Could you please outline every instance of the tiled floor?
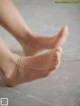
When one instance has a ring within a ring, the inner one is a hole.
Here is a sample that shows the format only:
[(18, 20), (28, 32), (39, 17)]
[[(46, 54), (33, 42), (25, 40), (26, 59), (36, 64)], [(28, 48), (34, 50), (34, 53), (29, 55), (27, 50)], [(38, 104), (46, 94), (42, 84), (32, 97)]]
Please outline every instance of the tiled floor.
[[(51, 35), (55, 35), (56, 32), (60, 30), (61, 26), (62, 26), (65, 24), (69, 26), (69, 36), (63, 50), (62, 62), (60, 68), (51, 76), (47, 78), (39, 80), (29, 83), (13, 88), (7, 88), (2, 86), (2, 84), (0, 84), (0, 98), (5, 98), (5, 97), (9, 98), (9, 106), (80, 106), (80, 32), (79, 28), (80, 20), (80, 16), (79, 12), (80, 8), (80, 4), (56, 4), (55, 5), (54, 0), (13, 0), (19, 10), (23, 16), (25, 20), (30, 27), (33, 31), (38, 33)], [(12, 51), (21, 51), (22, 49), (21, 47), (11, 35), (6, 31), (2, 28), (0, 28), (0, 34), (8, 46)]]

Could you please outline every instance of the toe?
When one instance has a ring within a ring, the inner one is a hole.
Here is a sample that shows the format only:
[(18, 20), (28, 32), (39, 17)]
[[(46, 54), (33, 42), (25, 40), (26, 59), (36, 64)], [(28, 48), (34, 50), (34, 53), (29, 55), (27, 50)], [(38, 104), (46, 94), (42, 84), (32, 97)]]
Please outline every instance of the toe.
[(53, 74), (54, 71), (57, 70), (60, 64), (59, 62), (57, 65), (53, 65), (48, 71), (46, 76), (48, 76), (52, 74)]
[(62, 48), (60, 47), (59, 47), (55, 48), (55, 49), (53, 57), (53, 60), (52, 65), (53, 63), (53, 68), (56, 69), (59, 67), (60, 63), (61, 56), (62, 52)]
[(56, 53), (62, 53), (62, 48), (63, 47), (59, 46), (54, 49)]
[(57, 37), (60, 37), (66, 34), (67, 36), (68, 34), (69, 30), (68, 32), (68, 27), (66, 25), (62, 27), (62, 28), (58, 33), (59, 36)]
[(54, 56), (54, 60), (57, 62), (60, 60), (62, 52), (62, 47), (57, 47), (56, 49), (55, 47)]

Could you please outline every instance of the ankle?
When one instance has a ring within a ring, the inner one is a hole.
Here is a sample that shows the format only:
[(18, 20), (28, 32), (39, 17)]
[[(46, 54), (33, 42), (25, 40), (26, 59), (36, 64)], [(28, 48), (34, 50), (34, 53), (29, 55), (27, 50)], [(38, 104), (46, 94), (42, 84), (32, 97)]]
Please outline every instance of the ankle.
[(32, 47), (33, 43), (37, 42), (36, 41), (36, 37), (34, 33), (29, 33), (31, 34), (26, 34), (21, 40), (20, 38), (20, 42), (23, 47), (25, 46), (28, 47), (26, 46), (31, 47)]
[(12, 55), (11, 53), (11, 55), (6, 57), (3, 62), (1, 67), (2, 73), (6, 78), (10, 78), (16, 66), (18, 59), (19, 58), (15, 56), (17, 55)]

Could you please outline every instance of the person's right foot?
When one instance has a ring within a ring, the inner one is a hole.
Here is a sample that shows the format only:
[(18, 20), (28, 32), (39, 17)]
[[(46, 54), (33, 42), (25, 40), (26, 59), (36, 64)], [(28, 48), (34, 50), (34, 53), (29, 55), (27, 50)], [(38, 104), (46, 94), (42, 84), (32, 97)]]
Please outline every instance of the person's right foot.
[[(62, 48), (60, 47), (56, 47), (58, 48), (53, 49), (50, 51), (44, 54), (39, 55), (35, 56), (25, 57), (21, 57), (17, 55), (10, 53), (8, 55), (8, 50), (5, 45), (1, 45), (2, 49), (0, 49), (0, 52), (3, 52), (4, 55), (3, 58), (3, 63), (6, 63), (2, 65), (4, 66), (2, 67), (0, 67), (1, 76), (7, 86), (14, 86), (28, 82), (41, 78), (48, 76), (50, 73), (59, 67), (60, 61), (62, 50)], [(9, 55), (11, 56), (10, 59), (9, 59), (5, 61), (6, 58), (4, 58), (5, 57), (9, 57)], [(1, 60), (1, 56), (0, 58), (0, 62), (2, 62)], [(5, 47), (2, 47), (3, 46)]]
[(39, 52), (40, 51), (47, 49), (52, 49), (56, 47), (57, 46), (63, 46), (66, 39), (68, 35), (68, 28), (68, 27), (66, 26), (62, 27), (62, 29), (54, 36), (50, 37), (48, 36), (49, 37), (45, 36), (40, 35), (42, 36), (38, 35), (34, 34), (35, 35), (31, 35), (32, 37), (28, 39), (26, 34), (25, 38), (23, 38), (23, 41), (21, 38), (21, 42), (20, 42), (24, 50), (26, 55), (29, 56), (33, 55)]

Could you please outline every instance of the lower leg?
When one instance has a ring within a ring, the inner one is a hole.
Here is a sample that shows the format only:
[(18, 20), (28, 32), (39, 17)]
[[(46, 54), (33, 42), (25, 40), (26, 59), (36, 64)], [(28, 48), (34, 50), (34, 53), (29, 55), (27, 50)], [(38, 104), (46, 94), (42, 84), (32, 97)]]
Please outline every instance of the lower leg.
[(59, 67), (61, 54), (61, 49), (62, 48), (58, 47), (44, 54), (35, 56), (23, 57), (16, 55), (10, 52), (6, 46), (5, 45), (1, 38), (0, 39), (0, 74), (3, 79), (4, 80), (6, 85), (11, 86), (13, 86), (28, 82), (41, 78), (48, 76), (49, 74), (57, 68)]
[(20, 42), (26, 54), (27, 55), (31, 55), (37, 52), (38, 51), (45, 49), (49, 49), (50, 47), (50, 49), (56, 46), (63, 45), (65, 39), (66, 39), (68, 31), (68, 29), (69, 28), (65, 27), (56, 35), (58, 36), (52, 37), (42, 37), (38, 35), (33, 33), (28, 27), (24, 21), (22, 17), (14, 5), (11, 0), (0, 0), (0, 19), (1, 25), (5, 28), (10, 32), (11, 32), (16, 39)]
[(0, 0), (0, 21), (1, 25), (13, 35), (19, 42), (24, 40), (26, 36), (26, 40), (28, 40), (26, 42), (30, 41), (30, 39), (34, 38), (33, 35), (32, 31), (29, 29), (24, 20), (18, 11), (15, 6), (12, 2), (11, 0)]

